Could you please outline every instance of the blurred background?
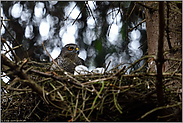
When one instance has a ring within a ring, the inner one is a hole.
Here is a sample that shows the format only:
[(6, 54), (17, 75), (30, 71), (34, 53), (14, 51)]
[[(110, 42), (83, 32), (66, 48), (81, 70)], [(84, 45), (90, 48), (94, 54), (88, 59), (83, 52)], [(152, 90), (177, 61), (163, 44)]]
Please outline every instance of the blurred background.
[[(121, 63), (124, 63), (118, 67), (119, 69), (132, 63), (146, 53), (147, 49), (146, 25), (144, 15), (146, 11), (134, 1), (108, 2), (94, 1), (78, 2), (44, 1), (40, 2), (22, 1), (23, 2), (15, 1), (2, 1), (1, 4), (1, 24), (1, 37), (5, 39), (12, 48), (21, 44), (21, 47), (14, 50), (17, 55), (21, 60), (28, 57), (35, 61), (50, 62), (51, 60), (43, 48), (42, 43), (43, 41), (47, 50), (54, 59), (58, 56), (63, 46), (69, 43), (74, 43), (78, 44), (80, 48), (80, 52), (79, 56), (85, 61), (87, 67), (91, 70), (97, 67), (105, 67), (111, 62), (107, 70), (109, 70)], [(9, 48), (5, 45), (1, 45), (1, 53), (6, 52), (2, 50)], [(135, 68), (140, 67), (144, 61), (141, 61)], [(12, 60), (11, 53), (6, 55)]]

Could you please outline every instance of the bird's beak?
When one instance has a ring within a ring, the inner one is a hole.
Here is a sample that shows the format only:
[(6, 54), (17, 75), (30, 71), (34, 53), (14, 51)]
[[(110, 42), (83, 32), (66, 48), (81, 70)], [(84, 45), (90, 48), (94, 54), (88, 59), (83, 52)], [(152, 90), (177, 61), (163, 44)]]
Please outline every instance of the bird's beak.
[(76, 48), (76, 53), (79, 54), (79, 48)]

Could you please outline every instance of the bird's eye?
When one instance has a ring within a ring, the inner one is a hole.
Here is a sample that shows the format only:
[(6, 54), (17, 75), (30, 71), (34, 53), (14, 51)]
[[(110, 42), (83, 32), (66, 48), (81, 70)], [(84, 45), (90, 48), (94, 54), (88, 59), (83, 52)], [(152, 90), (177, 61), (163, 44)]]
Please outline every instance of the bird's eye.
[(75, 48), (72, 47), (68, 47), (68, 50), (71, 51)]

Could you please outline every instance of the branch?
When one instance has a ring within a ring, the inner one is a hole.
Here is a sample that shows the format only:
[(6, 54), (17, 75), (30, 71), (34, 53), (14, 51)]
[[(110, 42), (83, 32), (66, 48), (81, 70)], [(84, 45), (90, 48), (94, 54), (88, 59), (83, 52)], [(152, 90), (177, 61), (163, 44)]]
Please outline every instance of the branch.
[[(53, 63), (57, 65), (56, 66), (60, 69), (60, 71), (64, 72), (65, 71), (57, 64), (58, 63), (54, 61), (54, 60), (48, 52), (45, 47), (43, 41), (42, 43), (43, 47), (46, 52), (50, 58), (51, 58)], [(66, 73), (64, 73), (64, 74), (65, 74)]]
[(146, 8), (147, 10), (148, 8), (150, 12), (153, 13), (155, 11), (157, 11), (157, 9), (153, 8), (143, 4), (142, 2), (135, 2), (138, 4)]
[(86, 3), (85, 3), (79, 14), (72, 24), (73, 26), (74, 24), (78, 19), (80, 15), (81, 15), (83, 10), (86, 5)]
[[(15, 54), (13, 50), (9, 45), (4, 38), (1, 38), (2, 43), (4, 43), (8, 46), (9, 50), (8, 53), (10, 50), (15, 59), (16, 64), (19, 60), (18, 56)], [(6, 54), (6, 53), (5, 52), (5, 54)]]
[(10, 67), (14, 72), (15, 70), (15, 74), (18, 75), (19, 78), (22, 79), (23, 79), (22, 84), (25, 84), (29, 86), (36, 92), (41, 96), (43, 96), (43, 90), (46, 94), (47, 92), (42, 89), (37, 83), (30, 79), (29, 78), (21, 69), (21, 67), (19, 67), (19, 66), (15, 64), (4, 55), (2, 53), (1, 58), (2, 64), (7, 66)]
[[(137, 74), (125, 74), (121, 76), (126, 77), (130, 77), (128, 78), (135, 77), (140, 77), (151, 76), (155, 77), (158, 75), (155, 73), (141, 73)], [(103, 78), (90, 81), (82, 83), (82, 85), (90, 84), (95, 83), (100, 81), (104, 81), (113, 79), (117, 79), (119, 77), (117, 76), (113, 76), (111, 77)], [(163, 75), (162, 73), (163, 77), (167, 76), (171, 77), (172, 75), (172, 73), (163, 73)], [(182, 74), (180, 73), (174, 73), (174, 77), (175, 76), (181, 77), (179, 78), (182, 79)]]
[(138, 119), (137, 120), (143, 119), (143, 118), (152, 113), (155, 111), (162, 109), (169, 108), (181, 105), (182, 103), (183, 102), (179, 102), (176, 104), (170, 105), (154, 108), (156, 109), (153, 109), (146, 113)]
[(147, 20), (145, 19), (138, 24), (132, 28), (128, 29), (128, 33), (129, 32), (136, 28), (144, 22)]
[[(63, 77), (59, 77), (49, 73), (46, 73), (32, 69), (31, 68), (30, 72), (33, 72), (46, 77), (51, 77), (52, 78), (63, 82), (65, 79)], [(69, 82), (70, 82), (75, 85), (82, 87), (84, 86), (87, 90), (90, 90), (86, 88), (93, 88), (86, 85), (85, 86), (82, 84), (77, 80), (70, 75), (68, 74), (65, 75), (70, 78), (71, 80)], [(67, 77), (66, 83), (67, 81), (68, 83), (68, 78)], [(74, 82), (75, 81), (77, 82)]]

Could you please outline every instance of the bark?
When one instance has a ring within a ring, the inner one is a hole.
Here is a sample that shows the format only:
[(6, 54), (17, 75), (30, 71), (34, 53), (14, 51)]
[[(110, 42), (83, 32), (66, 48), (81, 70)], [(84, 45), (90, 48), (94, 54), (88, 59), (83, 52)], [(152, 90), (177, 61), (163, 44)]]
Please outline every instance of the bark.
[[(162, 76), (163, 72), (175, 72), (181, 69), (180, 64), (181, 66), (181, 61), (166, 60), (169, 59), (181, 59), (182, 57), (182, 30), (181, 32), (182, 26), (182, 17), (181, 10), (177, 3), (175, 2), (159, 2), (161, 6), (158, 6), (158, 2), (145, 2), (145, 5), (148, 6), (154, 9), (150, 9), (146, 8), (145, 11), (146, 24), (147, 32), (148, 54), (151, 55), (157, 55), (156, 59), (149, 59), (149, 67), (151, 67), (151, 72), (157, 72), (157, 79), (156, 88), (157, 94), (158, 106), (163, 106), (164, 104), (163, 85), (162, 80), (163, 82), (163, 78)], [(161, 116), (165, 116), (166, 114), (165, 109), (161, 110), (160, 111), (158, 115)], [(166, 121), (166, 119), (162, 117), (161, 121)]]
[(159, 9), (159, 33), (158, 46), (157, 59), (156, 63), (157, 69), (157, 81), (156, 83), (157, 95), (159, 106), (164, 106), (164, 102), (163, 89), (162, 78), (163, 80), (162, 73), (162, 67), (164, 62), (163, 51), (163, 45), (164, 29), (164, 6), (163, 2), (159, 2), (159, 8), (162, 8), (162, 10)]
[[(163, 50), (165, 51), (169, 51), (168, 54), (164, 55), (164, 58), (167, 59), (173, 58), (177, 59), (181, 59), (182, 57), (182, 18), (181, 9), (178, 10), (179, 6), (180, 5), (175, 3), (177, 2), (168, 2), (169, 8), (167, 8), (167, 2), (164, 2), (165, 28), (163, 42), (164, 40), (164, 45)], [(150, 11), (150, 9), (145, 9), (146, 26), (147, 30), (147, 36), (148, 50), (148, 54), (151, 55), (157, 55), (159, 30), (159, 22), (158, 11)], [(178, 65), (177, 63), (174, 67), (173, 66), (170, 70), (169, 67), (176, 63), (176, 61), (170, 61), (168, 60), (164, 62), (163, 67), (163, 72), (175, 71), (177, 69)], [(145, 5), (153, 8), (156, 9), (158, 8), (158, 2), (145, 2)], [(156, 68), (155, 63), (152, 59), (149, 65), (154, 67), (150, 70), (155, 72)], [(162, 8), (159, 9), (162, 10)], [(168, 13), (168, 17), (167, 15)]]

